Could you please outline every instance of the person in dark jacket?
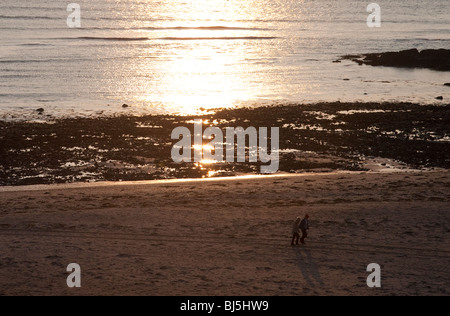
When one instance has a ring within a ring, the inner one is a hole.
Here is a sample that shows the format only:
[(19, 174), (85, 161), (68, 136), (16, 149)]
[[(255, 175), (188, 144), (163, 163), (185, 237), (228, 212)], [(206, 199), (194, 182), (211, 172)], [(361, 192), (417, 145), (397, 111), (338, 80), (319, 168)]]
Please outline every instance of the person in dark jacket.
[(300, 234), (299, 233), (300, 229), (299, 227), (301, 222), (301, 218), (299, 217), (297, 217), (297, 218), (293, 225), (292, 233), (293, 235), (291, 243), (292, 246), (300, 244), (299, 243)]
[(307, 238), (308, 234), (307, 235), (307, 230), (309, 230), (309, 216), (310, 215), (306, 214), (304, 219), (300, 222), (299, 229), (300, 229), (302, 233), (302, 237), (300, 238), (300, 242), (303, 244), (305, 244), (305, 238)]

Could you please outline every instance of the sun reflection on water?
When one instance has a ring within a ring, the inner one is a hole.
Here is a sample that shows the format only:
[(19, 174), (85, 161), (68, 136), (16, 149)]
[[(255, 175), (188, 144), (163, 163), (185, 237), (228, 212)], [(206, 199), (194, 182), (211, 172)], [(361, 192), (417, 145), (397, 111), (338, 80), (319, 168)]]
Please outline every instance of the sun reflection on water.
[(233, 69), (238, 63), (236, 55), (222, 53), (214, 47), (200, 43), (195, 48), (182, 51), (179, 57), (169, 63), (164, 80), (165, 86), (168, 91), (174, 91), (175, 93), (167, 94), (163, 95), (162, 103), (175, 106), (181, 114), (193, 114), (200, 108), (207, 110), (213, 108), (231, 107), (236, 101), (244, 101), (251, 97), (239, 88), (241, 85), (245, 84), (243, 76), (234, 76), (237, 72)]
[[(232, 38), (258, 37), (262, 31), (255, 29), (249, 29), (241, 22), (243, 18), (251, 20), (252, 16), (260, 13), (255, 8), (255, 1), (247, 1), (199, 0), (177, 0), (168, 2), (166, 9), (163, 2), (160, 9), (164, 12), (177, 12), (176, 21), (185, 21), (180, 25), (173, 25), (169, 19), (161, 27), (169, 29), (164, 34), (166, 38), (159, 41), (158, 45), (171, 47), (162, 66), (152, 70), (152, 59), (148, 59), (148, 65), (143, 67), (159, 80), (146, 84), (147, 94), (139, 95), (134, 98), (139, 101), (150, 105), (156, 101), (161, 103), (164, 107), (181, 114), (188, 115), (211, 109), (224, 108), (255, 99), (259, 92), (258, 87), (252, 88), (252, 82), (258, 81), (253, 77), (252, 68), (244, 61), (248, 57), (249, 43), (244, 39), (234, 39)], [(158, 100), (154, 100), (154, 92), (155, 88), (160, 91)], [(146, 34), (139, 33), (139, 35), (148, 36), (149, 30)]]

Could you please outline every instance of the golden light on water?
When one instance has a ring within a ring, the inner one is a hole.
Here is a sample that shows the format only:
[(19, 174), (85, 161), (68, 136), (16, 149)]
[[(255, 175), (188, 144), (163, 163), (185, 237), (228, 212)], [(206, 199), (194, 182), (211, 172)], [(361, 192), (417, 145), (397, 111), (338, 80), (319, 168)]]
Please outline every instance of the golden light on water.
[[(153, 59), (147, 59), (148, 65), (141, 65), (141, 69), (152, 72), (154, 77), (159, 79), (145, 84), (148, 93), (136, 96), (135, 100), (150, 105), (156, 102), (161, 104), (165, 107), (180, 114), (195, 114), (201, 110), (229, 107), (255, 98), (259, 91), (251, 89), (252, 84), (251, 69), (246, 69), (245, 59), (249, 57), (246, 37), (251, 36), (257, 37), (261, 35), (259, 30), (245, 30), (245, 25), (238, 21), (244, 18), (249, 19), (253, 14), (253, 1), (242, 2), (238, 1), (208, 0), (178, 0), (167, 3), (168, 9), (163, 2), (160, 9), (177, 15), (177, 21), (187, 21), (173, 26), (170, 21), (160, 26), (168, 29), (160, 34), (164, 37), (157, 45), (173, 47), (168, 54), (163, 66), (157, 69), (152, 68)], [(154, 36), (155, 32), (139, 32), (139, 36)], [(154, 100), (155, 88), (159, 93), (160, 100)], [(219, 29), (208, 29), (212, 27), (219, 27)]]
[(212, 170), (208, 172), (207, 177), (209, 178), (214, 177), (217, 173), (218, 172)]
[(243, 1), (231, 0), (172, 0), (159, 2), (157, 9), (169, 15), (168, 17), (174, 17), (178, 20), (190, 21), (186, 26), (190, 26), (199, 27), (198, 22), (208, 22), (208, 25), (217, 26), (216, 22), (240, 21), (246, 19), (248, 20), (261, 15), (261, 10), (265, 8), (264, 1), (256, 0), (247, 0)]
[[(214, 150), (214, 147), (210, 145), (206, 144), (202, 145), (194, 145), (191, 147), (195, 150), (202, 150), (202, 154), (203, 153), (206, 151), (210, 152)], [(199, 164), (203, 164), (208, 165), (218, 163), (218, 161), (209, 159), (202, 159)]]
[(202, 164), (208, 165), (213, 164), (218, 162), (214, 160), (210, 160), (204, 159), (201, 161), (201, 165)]
[[(251, 97), (244, 92), (239, 87), (244, 84), (244, 78), (232, 75), (236, 73), (243, 73), (231, 68), (238, 64), (237, 56), (231, 54), (227, 54), (212, 46), (210, 44), (206, 45), (200, 41), (198, 45), (193, 49), (183, 50), (179, 56), (168, 64), (167, 72), (165, 74), (164, 83), (167, 90), (176, 92), (164, 95), (161, 101), (165, 104), (172, 105), (177, 108), (180, 113), (187, 114), (193, 114), (200, 108), (206, 109), (228, 107), (232, 106), (235, 102), (249, 99)], [(199, 36), (202, 34), (198, 34), (194, 36)]]

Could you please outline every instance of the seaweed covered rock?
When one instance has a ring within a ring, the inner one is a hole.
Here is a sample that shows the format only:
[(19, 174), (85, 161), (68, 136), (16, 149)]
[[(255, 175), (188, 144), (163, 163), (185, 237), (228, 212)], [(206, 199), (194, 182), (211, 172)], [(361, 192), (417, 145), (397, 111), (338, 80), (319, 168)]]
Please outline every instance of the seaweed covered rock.
[(374, 66), (383, 66), (405, 68), (426, 68), (441, 71), (450, 71), (450, 49), (431, 49), (419, 51), (416, 49), (410, 49), (396, 52), (373, 53), (360, 55), (357, 57), (354, 55), (343, 56), (342, 59), (349, 59), (358, 63)]

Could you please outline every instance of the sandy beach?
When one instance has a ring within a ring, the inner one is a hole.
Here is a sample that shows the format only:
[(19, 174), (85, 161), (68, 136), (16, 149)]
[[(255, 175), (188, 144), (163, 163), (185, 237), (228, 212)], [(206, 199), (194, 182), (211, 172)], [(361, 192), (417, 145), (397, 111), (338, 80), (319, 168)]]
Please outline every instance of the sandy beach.
[[(0, 295), (286, 295), (291, 296), (314, 295), (450, 295), (450, 246), (449, 171), (411, 172), (377, 173), (356, 172), (199, 180), (129, 183), (37, 186), (0, 188)], [(305, 246), (290, 247), (292, 221), (307, 212), (311, 217), (310, 235)], [(366, 266), (374, 262), (381, 266), (382, 288), (368, 288)], [(77, 262), (81, 267), (81, 288), (68, 289), (66, 266)]]
[[(0, 253), (0, 296), (158, 296), (177, 296), (168, 305), (182, 311), (178, 303), (187, 296), (236, 297), (294, 297), (293, 310), (302, 314), (305, 303), (296, 296), (450, 296), (450, 34), (448, 28), (450, 1), (415, 0), (376, 4), (349, 0), (283, 1), (195, 1), (80, 0), (72, 4), (41, 0), (19, 4), (16, 0), (0, 1)], [(299, 230), (309, 224), (307, 244), (290, 244)]]

